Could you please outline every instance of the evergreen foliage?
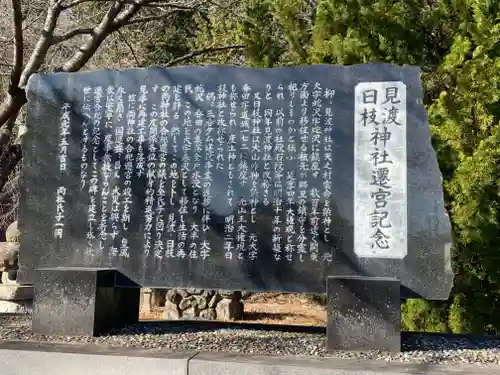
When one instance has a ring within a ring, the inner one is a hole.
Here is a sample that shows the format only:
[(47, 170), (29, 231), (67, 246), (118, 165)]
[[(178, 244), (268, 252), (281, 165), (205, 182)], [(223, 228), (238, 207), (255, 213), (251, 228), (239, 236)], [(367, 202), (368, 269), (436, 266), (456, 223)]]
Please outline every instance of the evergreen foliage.
[(149, 58), (152, 64), (160, 64), (168, 60), (177, 48), (198, 48), (235, 43), (245, 44), (244, 58), (234, 51), (197, 59), (193, 63), (243, 64), (248, 66), (263, 67), (324, 63), (349, 64), (372, 62), (388, 62), (400, 65), (420, 65), (433, 141), (444, 180), (446, 207), (451, 217), (454, 233), (453, 263), (456, 276), (455, 286), (449, 301), (441, 302), (408, 300), (402, 307), (404, 329), (416, 331), (436, 331), (500, 333), (500, 31), (500, 2), (495, 0), (246, 0), (222, 10), (217, 6), (202, 17), (185, 20), (175, 29), (171, 28), (159, 37), (162, 43), (151, 43)]

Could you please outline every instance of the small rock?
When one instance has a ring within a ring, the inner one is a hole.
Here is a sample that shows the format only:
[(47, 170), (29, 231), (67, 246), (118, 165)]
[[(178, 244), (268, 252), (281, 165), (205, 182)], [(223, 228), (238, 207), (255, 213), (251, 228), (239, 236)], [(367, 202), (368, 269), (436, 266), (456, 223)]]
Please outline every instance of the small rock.
[(192, 294), (202, 294), (203, 292), (203, 290), (201, 289), (187, 289), (187, 293)]
[(215, 291), (209, 290), (204, 290), (202, 294), (202, 297), (206, 298), (208, 302), (211, 298), (215, 293)]
[(189, 296), (187, 297), (182, 299), (182, 301), (178, 304), (180, 310), (183, 311), (189, 308), (194, 306), (196, 303), (196, 298), (193, 296)]
[(185, 298), (189, 296), (189, 294), (186, 290), (182, 289), (176, 289), (176, 292), (183, 298)]
[(171, 289), (167, 292), (166, 297), (166, 301), (168, 301), (173, 304), (177, 305), (182, 301), (182, 297), (175, 289)]
[(202, 310), (206, 309), (208, 306), (208, 302), (206, 298), (202, 296), (197, 296), (196, 299), (196, 303), (199, 309)]
[(211, 308), (210, 309), (206, 309), (201, 311), (199, 315), (200, 318), (207, 320), (216, 320), (216, 313), (215, 309)]
[(164, 311), (164, 319), (169, 320), (179, 320), (181, 316), (181, 314), (176, 304), (174, 304), (167, 300), (165, 304)]
[(6, 241), (9, 242), (19, 242), (20, 231), (18, 229), (18, 225), (17, 220), (15, 221), (9, 225), (6, 231)]
[(195, 306), (193, 306), (183, 311), (182, 312), (182, 319), (190, 319), (198, 317), (200, 312), (199, 313), (199, 309)]
[(243, 303), (234, 299), (229, 299), (225, 298), (218, 303), (216, 307), (216, 312), (217, 320), (238, 320), (242, 318), (243, 312)]
[(20, 247), (19, 243), (9, 242), (0, 242), (0, 270), (3, 270), (4, 264), (13, 265), (17, 263), (18, 256)]
[(221, 295), (217, 293), (211, 298), (211, 299), (208, 305), (209, 308), (215, 308), (219, 301), (221, 301), (223, 299)]

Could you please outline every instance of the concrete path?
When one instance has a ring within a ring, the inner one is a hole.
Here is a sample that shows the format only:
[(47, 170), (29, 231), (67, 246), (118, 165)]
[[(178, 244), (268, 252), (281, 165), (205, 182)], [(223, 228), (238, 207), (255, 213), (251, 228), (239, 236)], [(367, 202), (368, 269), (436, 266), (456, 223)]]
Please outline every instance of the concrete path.
[(332, 359), (278, 358), (218, 353), (205, 353), (195, 352), (175, 353), (164, 350), (125, 348), (114, 349), (95, 346), (87, 346), (26, 342), (0, 341), (0, 373), (12, 375), (212, 375), (383, 375), (481, 375), (500, 374), (500, 366), (492, 365), (485, 366), (460, 364), (440, 365), (422, 364), (388, 363), (381, 361), (355, 361)]

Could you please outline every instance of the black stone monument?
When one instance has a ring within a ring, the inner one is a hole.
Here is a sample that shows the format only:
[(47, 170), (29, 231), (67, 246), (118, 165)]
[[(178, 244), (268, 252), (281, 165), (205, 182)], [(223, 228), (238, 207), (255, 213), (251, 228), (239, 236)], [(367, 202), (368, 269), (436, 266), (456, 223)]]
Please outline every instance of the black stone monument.
[[(431, 144), (418, 68), (371, 64), (348, 67), (324, 65), (262, 69), (220, 66), (134, 69), (33, 75), (28, 84), (28, 112), (24, 151), (19, 225), (21, 236), (19, 281), (35, 285), (34, 330), (45, 333), (94, 334), (135, 321), (139, 301), (138, 287), (221, 289), (257, 291), (328, 293), (328, 349), (400, 349), (400, 298), (447, 299), (452, 285), (450, 224), (444, 208), (441, 176)], [(67, 311), (77, 311), (81, 325), (69, 324), (76, 318)]]

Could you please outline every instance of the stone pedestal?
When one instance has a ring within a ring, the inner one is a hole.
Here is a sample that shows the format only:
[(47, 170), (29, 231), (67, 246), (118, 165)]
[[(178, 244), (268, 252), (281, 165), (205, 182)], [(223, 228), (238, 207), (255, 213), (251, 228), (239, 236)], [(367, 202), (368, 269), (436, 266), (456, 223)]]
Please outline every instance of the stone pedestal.
[(62, 268), (47, 268), (36, 270), (33, 321), (33, 332), (49, 335), (80, 336), (95, 336), (115, 328), (120, 328), (128, 324), (137, 323), (139, 314), (140, 288), (115, 287), (116, 270), (110, 269)]
[(401, 351), (401, 340), (400, 336), (401, 324), (400, 299), (400, 282), (395, 279), (364, 277), (342, 277), (327, 277), (327, 350), (331, 351), (338, 350), (355, 351), (378, 350), (396, 352)]

